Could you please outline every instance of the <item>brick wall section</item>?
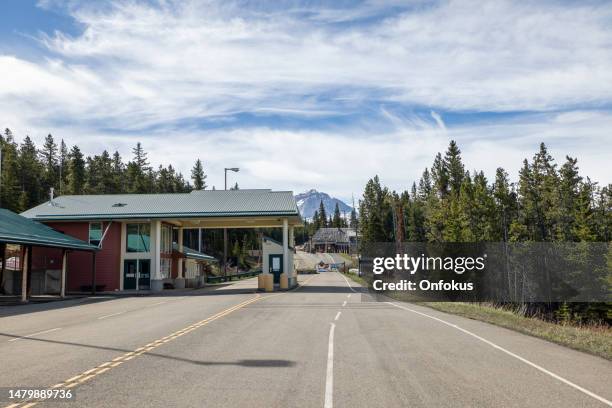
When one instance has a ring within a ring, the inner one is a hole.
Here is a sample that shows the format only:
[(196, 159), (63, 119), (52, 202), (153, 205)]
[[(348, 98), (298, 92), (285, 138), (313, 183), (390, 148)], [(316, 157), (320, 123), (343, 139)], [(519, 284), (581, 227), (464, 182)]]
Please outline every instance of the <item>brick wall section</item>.
[[(117, 223), (112, 223), (104, 239), (101, 250), (96, 253), (96, 285), (105, 285), (104, 291), (112, 291), (120, 288), (121, 225)], [(66, 291), (80, 291), (82, 285), (91, 285), (92, 267), (92, 253), (82, 251), (71, 251), (68, 255), (67, 280)], [(48, 222), (47, 225), (61, 232), (87, 242), (89, 231), (89, 222)], [(41, 268), (58, 269), (48, 264), (50, 259), (59, 259), (61, 263), (61, 250), (49, 248), (34, 248), (32, 264)], [(104, 230), (108, 224), (104, 223)]]

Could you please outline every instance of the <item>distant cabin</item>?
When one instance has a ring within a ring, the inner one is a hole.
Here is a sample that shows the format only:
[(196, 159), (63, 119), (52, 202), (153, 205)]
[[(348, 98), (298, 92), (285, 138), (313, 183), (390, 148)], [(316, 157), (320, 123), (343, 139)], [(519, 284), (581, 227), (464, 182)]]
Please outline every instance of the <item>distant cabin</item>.
[(314, 252), (352, 253), (356, 252), (357, 246), (357, 231), (353, 228), (319, 228), (310, 240), (310, 250)]

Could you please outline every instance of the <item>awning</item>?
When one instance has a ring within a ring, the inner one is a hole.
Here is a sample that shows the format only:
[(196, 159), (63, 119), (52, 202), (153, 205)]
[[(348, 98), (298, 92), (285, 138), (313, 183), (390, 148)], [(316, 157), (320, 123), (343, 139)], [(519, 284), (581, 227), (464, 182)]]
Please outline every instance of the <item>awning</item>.
[(57, 231), (52, 228), (38, 222), (34, 221), (5, 209), (0, 209), (0, 242), (34, 246), (51, 247), (80, 250), (93, 251), (100, 250), (97, 246), (93, 245)]
[(213, 262), (218, 262), (218, 260), (214, 257), (203, 253), (185, 246), (183, 246), (183, 251), (179, 251), (178, 246), (175, 242), (173, 245), (173, 251), (175, 251), (182, 254), (185, 258), (190, 259)]

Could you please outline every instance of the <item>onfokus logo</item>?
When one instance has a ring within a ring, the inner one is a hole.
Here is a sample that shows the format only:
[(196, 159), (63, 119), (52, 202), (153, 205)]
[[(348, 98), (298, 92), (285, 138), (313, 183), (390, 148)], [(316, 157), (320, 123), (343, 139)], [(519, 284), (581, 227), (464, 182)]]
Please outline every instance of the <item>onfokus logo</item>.
[(393, 257), (375, 257), (373, 260), (373, 273), (378, 275), (391, 270), (406, 271), (413, 275), (419, 271), (451, 271), (460, 275), (466, 272), (473, 271), (481, 271), (485, 269), (486, 253), (479, 257), (431, 257), (423, 255), (415, 257), (404, 254), (397, 254)]

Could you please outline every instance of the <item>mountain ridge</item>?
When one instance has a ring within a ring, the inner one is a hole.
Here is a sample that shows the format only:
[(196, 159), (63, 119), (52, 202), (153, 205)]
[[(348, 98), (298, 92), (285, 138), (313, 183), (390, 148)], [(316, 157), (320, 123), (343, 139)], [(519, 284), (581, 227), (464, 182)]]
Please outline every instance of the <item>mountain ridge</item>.
[(317, 191), (316, 189), (312, 189), (294, 196), (297, 205), (303, 218), (308, 219), (312, 219), (316, 210), (317, 212), (322, 201), (328, 217), (334, 213), (336, 202), (338, 205), (341, 213), (348, 219), (353, 208), (341, 200), (333, 197), (326, 193)]

